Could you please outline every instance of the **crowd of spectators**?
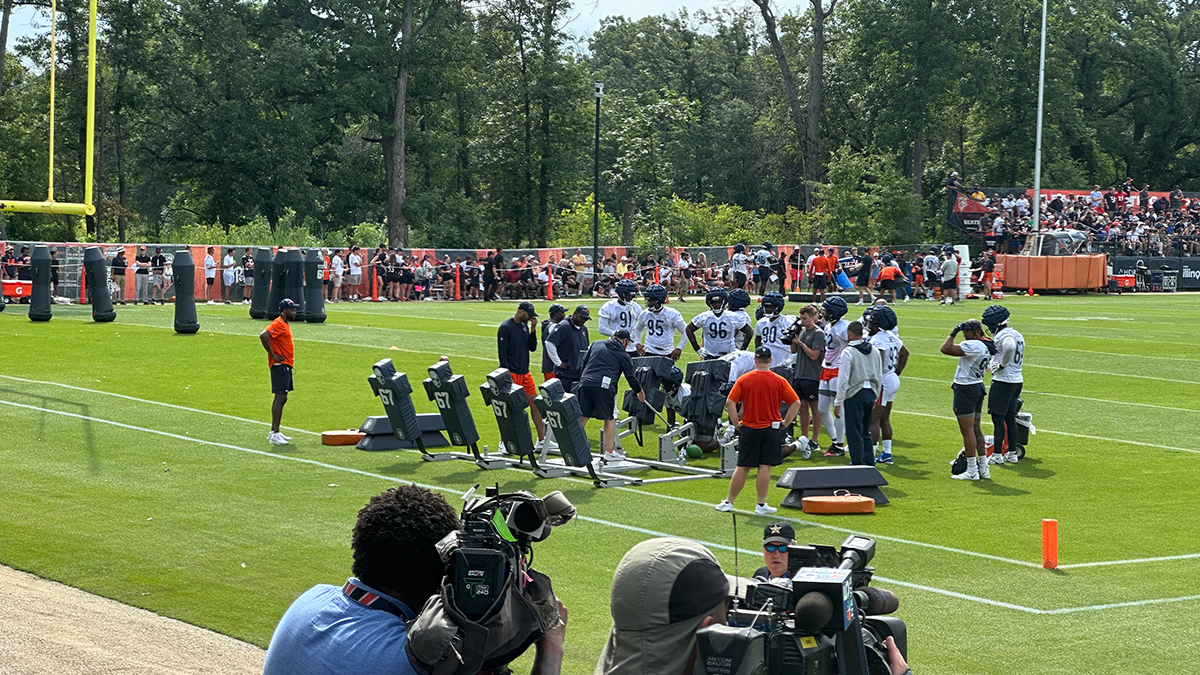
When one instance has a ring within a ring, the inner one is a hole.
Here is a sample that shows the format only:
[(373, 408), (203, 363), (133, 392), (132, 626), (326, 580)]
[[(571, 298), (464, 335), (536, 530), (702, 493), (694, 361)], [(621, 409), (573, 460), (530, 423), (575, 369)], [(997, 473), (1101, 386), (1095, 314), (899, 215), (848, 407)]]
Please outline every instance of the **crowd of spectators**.
[[(1086, 241), (1081, 252), (1101, 252), (1113, 255), (1133, 255), (1153, 257), (1190, 257), (1200, 255), (1200, 198), (1186, 198), (1177, 184), (1165, 196), (1152, 194), (1149, 185), (1144, 183), (1138, 189), (1131, 177), (1104, 191), (1100, 185), (1094, 185), (1090, 193), (1078, 194), (1049, 191), (1042, 193), (1039, 214), (1042, 230), (1079, 230), (1085, 234)], [(945, 182), (951, 198), (961, 193), (981, 203), (988, 211), (980, 219), (979, 232), (996, 241), (1000, 251), (1020, 249), (1031, 229), (1032, 215), (1030, 200), (1025, 191), (986, 194), (976, 183), (969, 190), (960, 183), (956, 172)]]

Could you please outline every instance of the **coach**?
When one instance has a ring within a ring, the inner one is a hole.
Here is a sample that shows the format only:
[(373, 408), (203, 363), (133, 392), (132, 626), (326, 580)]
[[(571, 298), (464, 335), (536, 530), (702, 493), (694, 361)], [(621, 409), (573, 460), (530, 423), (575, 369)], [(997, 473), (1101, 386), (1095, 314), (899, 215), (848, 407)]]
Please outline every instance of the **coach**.
[(846, 432), (852, 464), (874, 466), (875, 462), (871, 446), (870, 426), (873, 407), (882, 390), (882, 353), (863, 338), (863, 326), (859, 321), (850, 322), (847, 332), (849, 343), (840, 356), (838, 363), (839, 381), (834, 403), (835, 416), (844, 417), (846, 422)]
[(508, 370), (513, 383), (523, 387), (531, 411), (539, 442), (545, 437), (545, 429), (541, 415), (534, 402), (538, 392), (535, 381), (529, 369), (530, 353), (536, 351), (538, 344), (536, 330), (537, 326), (535, 306), (530, 302), (526, 301), (520, 303), (514, 317), (505, 320), (498, 329), (497, 340), (499, 366)]
[[(738, 378), (727, 398), (726, 404), (729, 420), (739, 432), (737, 468), (732, 476), (727, 498), (716, 506), (717, 510), (725, 512), (732, 511), (734, 502), (744, 485), (751, 467), (757, 467), (756, 477), (757, 515), (773, 514), (777, 509), (766, 504), (771, 468), (782, 463), (782, 451), (783, 429), (791, 425), (800, 408), (799, 398), (788, 381), (771, 371), (772, 353), (769, 347), (761, 346), (754, 352), (755, 369)], [(781, 421), (780, 412), (781, 402), (789, 405), (786, 415)], [(737, 413), (739, 402), (742, 406), (741, 416)]]
[[(630, 331), (619, 328), (610, 339), (592, 344), (589, 348), (583, 362), (581, 377), (576, 392), (581, 408), (581, 424), (585, 425), (590, 418), (598, 418), (604, 421), (601, 442), (605, 460), (612, 461), (620, 459), (621, 455), (616, 452), (614, 411), (619, 378), (623, 373), (631, 390), (636, 393), (638, 400), (645, 403), (646, 397), (635, 377), (631, 355), (626, 351), (631, 339)], [(567, 332), (559, 328), (552, 337)]]
[(590, 338), (586, 324), (590, 319), (590, 309), (585, 305), (578, 305), (569, 319), (563, 321), (556, 325), (552, 333), (546, 339), (544, 347), (547, 356), (553, 364), (553, 375), (559, 379), (567, 392), (573, 393), (582, 373), (583, 356), (589, 348)]

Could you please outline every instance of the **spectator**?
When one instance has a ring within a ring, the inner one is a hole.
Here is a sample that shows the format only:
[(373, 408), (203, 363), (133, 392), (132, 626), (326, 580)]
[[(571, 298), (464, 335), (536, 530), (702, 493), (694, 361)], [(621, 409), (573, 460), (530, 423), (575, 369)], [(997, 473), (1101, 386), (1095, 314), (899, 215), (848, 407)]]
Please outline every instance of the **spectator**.
[(353, 246), (347, 260), (347, 264), (349, 272), (347, 280), (350, 296), (349, 300), (353, 302), (360, 302), (361, 298), (362, 268), (363, 260), (360, 247)]
[(152, 263), (151, 257), (148, 254), (145, 246), (141, 246), (135, 258), (135, 262), (137, 266), (135, 273), (135, 304), (150, 305), (150, 278)]
[(206, 296), (207, 304), (212, 305), (219, 304), (214, 300), (212, 295), (216, 277), (217, 267), (217, 263), (213, 256), (214, 248), (210, 246), (206, 250), (206, 255), (204, 263), (204, 269), (206, 284)]
[[(237, 262), (234, 256), (234, 248), (227, 248), (221, 264), (222, 268), (222, 283), (221, 296), (224, 304), (231, 304), (237, 282)], [(239, 285), (236, 292), (240, 293), (240, 287)]]
[[(250, 247), (246, 247), (241, 258), (242, 278), (241, 291), (236, 298), (244, 304), (249, 304), (254, 285), (254, 258)], [(326, 271), (324, 263), (321, 272), (326, 285), (328, 277), (323, 275)], [(322, 250), (323, 264), (327, 259), (327, 252)]]
[(126, 304), (125, 295), (126, 277), (127, 261), (126, 261), (124, 249), (120, 248), (111, 263), (112, 278), (115, 286), (113, 293), (113, 302), (118, 303), (122, 305)]
[(331, 274), (330, 274), (332, 290), (330, 302), (334, 303), (340, 303), (343, 283), (344, 262), (340, 249), (335, 249), (331, 261)]
[(52, 297), (57, 297), (58, 293), (58, 286), (60, 278), (60, 262), (57, 257), (57, 252), (52, 248), (50, 252), (51, 266), (51, 293)]
[(162, 255), (162, 251), (161, 247), (156, 247), (155, 254), (150, 260), (150, 298), (151, 302), (157, 300), (160, 305), (165, 304), (165, 280), (164, 275), (166, 263), (166, 258)]
[(0, 269), (3, 273), (3, 279), (8, 280), (16, 279), (17, 275), (16, 266), (16, 258), (13, 245), (10, 244), (6, 247), (4, 255), (0, 259)]

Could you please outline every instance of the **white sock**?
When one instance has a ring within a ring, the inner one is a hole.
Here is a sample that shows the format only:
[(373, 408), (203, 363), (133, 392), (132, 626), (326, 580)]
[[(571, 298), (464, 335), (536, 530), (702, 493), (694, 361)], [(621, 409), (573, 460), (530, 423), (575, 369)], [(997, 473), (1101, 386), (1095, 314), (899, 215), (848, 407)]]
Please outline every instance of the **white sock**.
[(846, 437), (845, 434), (845, 423), (844, 412), (843, 416), (836, 419), (836, 427), (837, 437), (836, 442), (840, 445), (844, 445)]
[(967, 457), (967, 472), (978, 472), (977, 457)]
[(891, 453), (892, 439), (886, 439), (882, 441), (883, 452), (889, 454)]

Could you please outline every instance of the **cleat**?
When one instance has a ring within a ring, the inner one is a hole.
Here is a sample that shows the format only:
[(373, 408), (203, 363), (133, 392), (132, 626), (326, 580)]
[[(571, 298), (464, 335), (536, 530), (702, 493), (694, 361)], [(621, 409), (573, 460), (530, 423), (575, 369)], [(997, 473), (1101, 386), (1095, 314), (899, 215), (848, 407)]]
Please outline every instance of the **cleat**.
[(876, 464), (885, 464), (890, 465), (894, 463), (892, 453), (888, 452), (883, 452), (877, 457)]
[(726, 500), (723, 500), (715, 506), (716, 510), (723, 512), (731, 512), (733, 509), (733, 505)]
[(990, 467), (987, 461), (978, 462), (977, 473), (980, 479), (985, 479), (990, 480)]
[(962, 473), (956, 475), (952, 475), (952, 478), (956, 480), (973, 480), (971, 481), (979, 480), (980, 478), (978, 471), (971, 471), (969, 470)]
[(806, 460), (810, 459), (813, 451), (813, 444), (805, 439), (802, 439), (801, 444), (800, 450), (802, 458)]
[(755, 508), (755, 513), (758, 515), (769, 515), (775, 513), (778, 509), (775, 507), (770, 506), (766, 504), (758, 504)]
[(995, 465), (1001, 465), (1005, 463), (1004, 454), (999, 452), (995, 452), (988, 457), (988, 464)]
[(845, 455), (846, 451), (844, 445), (837, 443), (832, 443), (827, 451), (822, 454), (827, 457), (840, 457)]
[(1017, 451), (1010, 451), (1004, 454), (1004, 460), (1010, 464), (1017, 464), (1019, 459)]
[(272, 445), (287, 445), (288, 441), (279, 433), (274, 433), (269, 436), (268, 442)]

